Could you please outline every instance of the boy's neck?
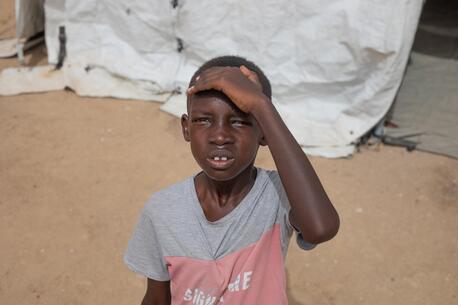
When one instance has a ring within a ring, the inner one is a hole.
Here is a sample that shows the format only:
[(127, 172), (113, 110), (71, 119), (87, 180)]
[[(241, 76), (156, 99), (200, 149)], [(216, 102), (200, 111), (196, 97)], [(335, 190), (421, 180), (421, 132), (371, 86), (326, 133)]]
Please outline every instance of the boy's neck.
[(237, 206), (251, 189), (256, 179), (257, 171), (254, 166), (250, 166), (236, 177), (230, 180), (224, 181), (217, 181), (210, 178), (203, 172), (196, 176), (195, 181), (194, 180), (197, 196), (203, 208), (211, 206), (216, 207), (224, 207), (228, 205)]

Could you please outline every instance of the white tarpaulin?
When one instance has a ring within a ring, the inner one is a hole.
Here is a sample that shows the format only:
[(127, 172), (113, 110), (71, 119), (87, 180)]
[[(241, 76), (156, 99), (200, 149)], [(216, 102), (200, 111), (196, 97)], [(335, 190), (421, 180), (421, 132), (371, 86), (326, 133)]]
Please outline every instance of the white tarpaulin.
[(18, 53), (28, 49), (42, 42), (42, 40), (39, 36), (31, 40), (27, 40), (30, 38), (44, 30), (44, 0), (16, 0), (15, 4), (16, 38), (4, 37), (0, 37), (0, 58), (4, 58), (16, 56)]
[[(63, 69), (67, 85), (80, 94), (153, 99), (164, 101), (163, 110), (179, 115), (185, 111), (185, 95), (169, 95), (170, 92), (184, 91), (192, 74), (204, 61), (219, 55), (240, 55), (253, 61), (262, 68), (272, 83), (275, 103), (287, 124), (306, 152), (331, 157), (344, 156), (352, 153), (354, 142), (376, 124), (389, 109), (401, 81), (421, 11), (422, 0), (334, 0), (320, 1), (308, 0), (286, 1), (282, 0), (160, 1), (134, 0), (130, 1), (112, 0), (46, 0), (45, 5), (45, 25), (49, 62), (57, 63), (59, 51), (58, 26), (65, 26), (67, 57)], [(123, 82), (129, 83), (121, 93), (113, 89)], [(6, 78), (2, 73), (0, 82)]]

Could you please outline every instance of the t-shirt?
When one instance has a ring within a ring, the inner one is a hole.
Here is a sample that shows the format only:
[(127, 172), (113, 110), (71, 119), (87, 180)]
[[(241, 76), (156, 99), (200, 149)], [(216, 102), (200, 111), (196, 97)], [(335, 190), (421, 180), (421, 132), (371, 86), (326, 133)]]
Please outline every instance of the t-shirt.
[[(155, 193), (145, 205), (124, 257), (124, 261), (130, 269), (152, 279), (162, 281), (170, 281), (172, 305), (243, 305), (248, 304), (287, 305), (284, 260), (293, 228), (289, 221), (290, 206), (277, 171), (268, 171), (258, 168), (256, 180), (250, 191), (230, 213), (213, 222), (207, 220), (198, 199), (194, 183), (195, 175), (181, 182)], [(304, 242), (298, 234), (298, 244), (305, 249), (314, 247)]]

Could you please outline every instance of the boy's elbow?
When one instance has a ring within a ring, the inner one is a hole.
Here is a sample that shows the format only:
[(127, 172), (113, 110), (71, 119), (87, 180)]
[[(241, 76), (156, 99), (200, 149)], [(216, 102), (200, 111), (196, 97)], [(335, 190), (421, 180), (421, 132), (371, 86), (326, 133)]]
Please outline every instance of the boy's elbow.
[(321, 237), (323, 241), (327, 241), (335, 237), (337, 234), (339, 230), (340, 226), (340, 221), (339, 217), (336, 217), (336, 219), (333, 223), (329, 225), (327, 229), (322, 231)]
[(308, 234), (302, 233), (304, 240), (308, 242), (313, 244), (317, 244), (325, 242), (331, 239), (336, 236), (339, 230), (340, 226), (340, 220), (337, 215), (332, 221), (328, 221), (324, 223), (317, 223), (311, 230), (310, 228), (300, 232), (307, 232)]

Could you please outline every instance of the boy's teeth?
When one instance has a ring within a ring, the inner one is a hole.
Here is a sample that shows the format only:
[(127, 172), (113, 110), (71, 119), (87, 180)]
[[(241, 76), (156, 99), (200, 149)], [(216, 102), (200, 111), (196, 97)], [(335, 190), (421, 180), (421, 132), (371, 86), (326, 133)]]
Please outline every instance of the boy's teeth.
[(215, 161), (228, 161), (229, 159), (229, 157), (225, 156), (215, 156), (211, 158)]

